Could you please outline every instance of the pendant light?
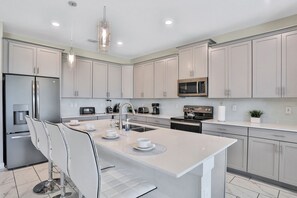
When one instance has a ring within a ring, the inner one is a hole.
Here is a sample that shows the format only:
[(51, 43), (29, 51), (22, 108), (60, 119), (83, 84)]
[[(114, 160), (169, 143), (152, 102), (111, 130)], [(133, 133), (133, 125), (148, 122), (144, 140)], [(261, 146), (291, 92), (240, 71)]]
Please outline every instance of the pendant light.
[[(73, 50), (73, 25), (74, 27), (73, 23), (74, 24), (73, 20), (73, 16), (71, 17), (72, 19), (71, 29), (70, 44), (70, 49), (68, 55), (68, 62), (70, 67), (73, 67), (74, 66), (75, 58), (76, 58)], [(77, 5), (77, 3), (73, 1), (69, 1), (68, 3), (70, 7), (76, 7)]]
[(108, 23), (106, 19), (106, 6), (104, 6), (103, 15), (103, 20), (99, 22), (98, 29), (98, 45), (99, 51), (103, 52), (107, 52), (109, 48), (110, 44), (110, 36), (111, 38), (110, 28)]

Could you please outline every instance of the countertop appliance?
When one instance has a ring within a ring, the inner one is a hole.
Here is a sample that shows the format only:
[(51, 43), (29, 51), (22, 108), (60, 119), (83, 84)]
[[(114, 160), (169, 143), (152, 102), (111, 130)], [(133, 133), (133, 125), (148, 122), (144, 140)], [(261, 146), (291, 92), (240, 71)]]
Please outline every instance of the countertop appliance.
[(56, 123), (61, 121), (60, 116), (60, 84), (59, 79), (51, 78), (29, 76), (11, 75), (8, 74), (4, 76), (4, 145), (4, 157), (6, 168), (10, 169), (29, 165), (46, 161), (47, 160), (32, 144), (29, 131), (25, 120), (25, 116), (28, 115), (41, 120), (45, 120)]
[(144, 114), (148, 114), (149, 112), (149, 111), (148, 107), (139, 107), (138, 109), (138, 113)]
[(107, 99), (106, 102), (108, 103), (106, 108), (106, 112), (107, 114), (112, 113), (113, 113), (113, 108), (111, 106), (111, 99)]
[(157, 115), (161, 114), (160, 113), (159, 107), (159, 103), (152, 103), (152, 106), (153, 110), (152, 114)]
[(119, 113), (120, 103), (118, 103), (114, 105), (113, 110), (114, 113)]
[(178, 96), (184, 97), (191, 96), (202, 96), (204, 97), (208, 95), (208, 78), (206, 77), (204, 78), (186, 79), (182, 80), (178, 80)]
[(95, 114), (95, 107), (80, 107), (80, 115), (84, 115)]
[(185, 105), (183, 109), (184, 115), (185, 116), (177, 117), (172, 117), (171, 120), (171, 129), (183, 130), (184, 131), (199, 133), (202, 133), (202, 125), (201, 120), (213, 119), (213, 107), (211, 106), (201, 106), (189, 105)]

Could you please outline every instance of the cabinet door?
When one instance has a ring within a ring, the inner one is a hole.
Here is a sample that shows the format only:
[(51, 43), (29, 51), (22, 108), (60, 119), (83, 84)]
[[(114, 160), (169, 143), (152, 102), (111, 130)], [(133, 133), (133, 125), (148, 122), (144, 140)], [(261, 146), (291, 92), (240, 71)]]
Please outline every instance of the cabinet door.
[(190, 46), (189, 48), (179, 50), (179, 79), (183, 79), (192, 78), (194, 77), (193, 64), (193, 50)]
[(196, 78), (207, 77), (208, 75), (208, 59), (207, 61), (208, 55), (208, 44), (202, 44), (204, 45), (194, 46), (193, 49), (193, 65), (194, 77)]
[(74, 97), (76, 96), (75, 91), (76, 91), (75, 82), (76, 67), (74, 64), (71, 68), (66, 57), (63, 57), (62, 74), (61, 79), (62, 83), (61, 88), (62, 86), (62, 97)]
[(34, 75), (36, 70), (36, 48), (32, 46), (28, 45), (11, 42), (9, 42), (9, 73), (21, 74), (30, 75)]
[(251, 41), (246, 42), (228, 46), (230, 47), (228, 51), (229, 56), (228, 63), (228, 80), (229, 94), (229, 98), (251, 98), (251, 87), (252, 73), (251, 60), (252, 62), (251, 55)]
[(231, 146), (227, 149), (227, 167), (246, 172), (247, 170), (247, 153), (248, 141), (246, 136), (242, 136), (227, 134), (223, 134), (223, 137), (237, 139), (237, 142)]
[(144, 79), (143, 77), (144, 83), (143, 81), (144, 87), (143, 85), (144, 98), (153, 98), (154, 96), (154, 64), (152, 61), (151, 63), (147, 63), (144, 67), (144, 72), (143, 70)]
[(142, 98), (144, 97), (143, 88), (143, 75), (144, 77), (143, 72), (143, 65), (138, 65), (134, 67), (134, 98)]
[(154, 89), (155, 98), (165, 98), (166, 87), (166, 60), (158, 60), (160, 61), (156, 61), (154, 65), (154, 85), (155, 86)]
[(248, 164), (248, 172), (254, 174), (278, 181), (279, 159), (279, 152), (278, 154), (279, 146), (279, 141), (269, 140), (257, 138), (254, 138), (250, 137), (249, 139)]
[[(168, 98), (178, 98), (177, 88), (178, 72), (178, 58), (176, 57), (172, 58), (167, 59), (166, 64), (166, 86), (165, 97)], [(156, 86), (156, 81), (155, 83), (155, 88)]]
[(283, 34), (282, 35), (282, 96), (285, 97), (297, 97), (297, 88), (296, 90), (297, 80), (296, 76), (297, 72), (297, 31), (293, 31), (295, 32), (291, 32)]
[(95, 62), (94, 60), (93, 65), (93, 98), (106, 98), (108, 97), (107, 88), (108, 64), (103, 62)]
[(227, 51), (227, 47), (222, 47), (220, 48), (211, 49), (210, 51), (209, 72), (209, 98), (223, 98), (227, 97), (227, 89), (226, 91), (227, 83), (227, 77), (226, 73), (227, 67), (227, 58), (228, 60)]
[(37, 75), (40, 76), (59, 77), (60, 77), (61, 56), (61, 52), (48, 49), (38, 48), (37, 49)]
[(279, 181), (282, 182), (292, 185), (297, 186), (297, 168), (296, 170), (297, 164), (297, 154), (296, 156), (297, 150), (297, 144), (292, 143), (280, 142), (280, 158), (279, 177)]
[(122, 98), (133, 98), (133, 80), (134, 82), (133, 73), (133, 66), (131, 65), (127, 66), (122, 66)]
[(111, 64), (109, 64), (108, 69), (108, 94), (109, 98), (121, 98), (122, 92), (121, 84), (122, 80), (121, 78), (122, 76), (121, 65)]
[(92, 98), (92, 61), (88, 60), (80, 59), (76, 59), (76, 71), (77, 69), (76, 76), (76, 81), (77, 93), (77, 97), (84, 98)]
[(281, 35), (276, 35), (274, 36), (266, 37), (261, 39), (253, 40), (253, 98), (272, 98), (281, 97)]

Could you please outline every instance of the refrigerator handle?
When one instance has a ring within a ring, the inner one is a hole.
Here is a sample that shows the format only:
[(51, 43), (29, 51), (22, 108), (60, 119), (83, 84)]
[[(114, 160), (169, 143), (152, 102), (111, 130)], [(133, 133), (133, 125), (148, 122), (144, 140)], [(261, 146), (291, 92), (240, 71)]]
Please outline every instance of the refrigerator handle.
[(40, 88), (39, 81), (36, 81), (36, 118), (40, 120)]
[(36, 118), (35, 109), (35, 83), (33, 79), (32, 84), (32, 117), (35, 118)]

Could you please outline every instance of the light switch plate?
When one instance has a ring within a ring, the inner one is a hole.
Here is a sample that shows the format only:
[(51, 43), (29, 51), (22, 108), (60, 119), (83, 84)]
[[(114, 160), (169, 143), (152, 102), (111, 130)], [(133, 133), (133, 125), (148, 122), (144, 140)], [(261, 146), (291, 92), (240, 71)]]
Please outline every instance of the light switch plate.
[(288, 114), (292, 114), (292, 108), (290, 107), (286, 107), (285, 109), (285, 113)]

